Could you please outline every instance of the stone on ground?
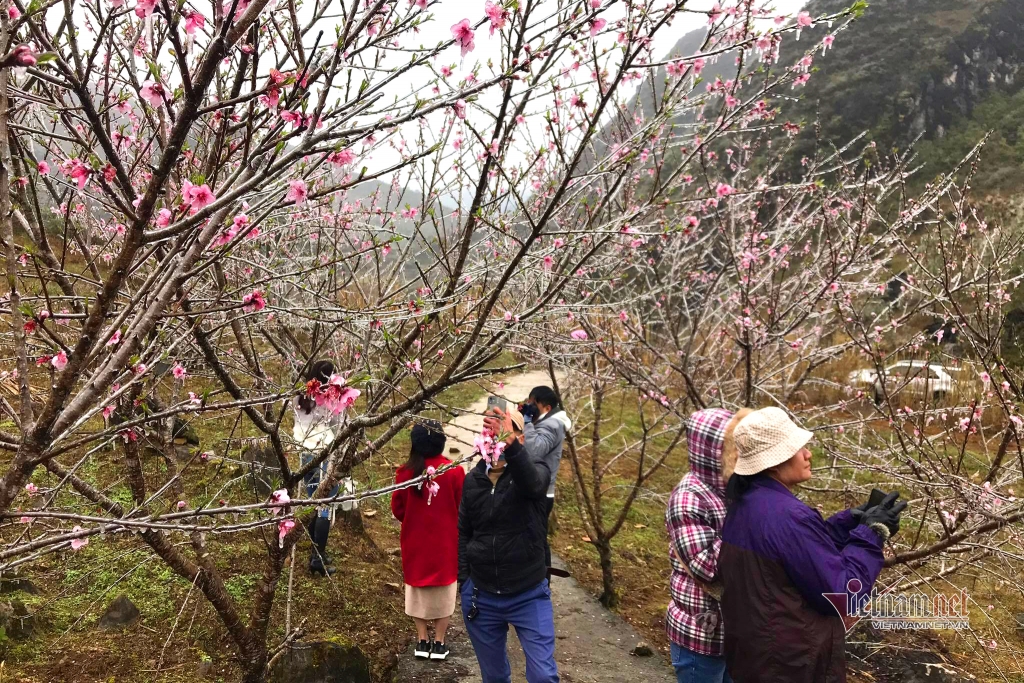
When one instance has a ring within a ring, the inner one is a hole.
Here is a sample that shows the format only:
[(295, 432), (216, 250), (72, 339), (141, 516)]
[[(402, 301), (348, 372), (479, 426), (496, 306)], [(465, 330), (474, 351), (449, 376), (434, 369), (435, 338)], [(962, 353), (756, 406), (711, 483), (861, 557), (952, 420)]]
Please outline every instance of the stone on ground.
[(125, 595), (120, 595), (112, 602), (100, 619), (98, 624), (101, 629), (110, 630), (122, 629), (135, 622), (139, 618), (140, 613), (137, 607)]
[(7, 637), (16, 640), (24, 640), (31, 637), (35, 629), (36, 624), (34, 615), (30, 614), (24, 603), (17, 598), (0, 602), (0, 626)]
[(342, 645), (331, 642), (311, 642), (297, 644), (290, 648), (274, 663), (270, 673), (269, 683), (370, 683), (371, 679), (368, 660), (362, 651), (355, 645)]
[(15, 592), (22, 592), (33, 595), (38, 594), (38, 590), (34, 583), (29, 578), (12, 576), (8, 577), (0, 578), (0, 594), (7, 594)]

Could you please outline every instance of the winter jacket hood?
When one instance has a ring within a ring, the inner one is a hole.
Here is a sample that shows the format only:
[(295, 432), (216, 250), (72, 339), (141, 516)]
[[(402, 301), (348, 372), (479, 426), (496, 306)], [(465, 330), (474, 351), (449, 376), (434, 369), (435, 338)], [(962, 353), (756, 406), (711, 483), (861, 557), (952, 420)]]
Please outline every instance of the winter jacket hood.
[(724, 409), (714, 408), (695, 412), (687, 419), (687, 441), (690, 470), (699, 480), (716, 492), (724, 493), (725, 487), (722, 458), (725, 445), (726, 429), (733, 416), (732, 412)]
[(544, 416), (544, 419), (553, 419), (561, 422), (564, 427), (564, 432), (568, 432), (572, 426), (572, 422), (564, 410), (560, 408), (554, 409)]

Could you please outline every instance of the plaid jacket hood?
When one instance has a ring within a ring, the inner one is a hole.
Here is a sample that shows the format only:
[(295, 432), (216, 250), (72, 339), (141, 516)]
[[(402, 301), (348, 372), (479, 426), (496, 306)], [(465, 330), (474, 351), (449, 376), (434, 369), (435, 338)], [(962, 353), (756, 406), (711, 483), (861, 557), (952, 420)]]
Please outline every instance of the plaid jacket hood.
[(669, 551), (672, 574), (670, 585), (672, 599), (667, 610), (666, 626), (670, 640), (677, 645), (704, 655), (721, 656), (724, 651), (724, 636), (719, 602), (706, 592), (701, 584), (711, 584), (717, 579), (721, 534), (726, 514), (722, 468), (722, 456), (725, 446), (726, 429), (733, 416), (733, 412), (722, 409), (708, 409), (696, 412), (687, 421), (690, 472), (686, 474), (672, 492), (666, 512), (666, 526), (670, 541)]
[(734, 413), (728, 410), (715, 408), (695, 412), (687, 419), (687, 438), (690, 468), (691, 472), (711, 489), (724, 494), (725, 482), (722, 473), (722, 457), (724, 449), (726, 428)]

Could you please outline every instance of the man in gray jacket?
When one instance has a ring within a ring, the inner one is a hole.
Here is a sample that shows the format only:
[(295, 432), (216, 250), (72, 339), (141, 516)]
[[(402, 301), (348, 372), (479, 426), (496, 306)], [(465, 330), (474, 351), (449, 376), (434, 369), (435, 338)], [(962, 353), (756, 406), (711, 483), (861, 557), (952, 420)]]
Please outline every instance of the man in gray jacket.
[[(535, 456), (543, 459), (551, 471), (551, 479), (547, 494), (545, 524), (545, 536), (547, 533), (547, 525), (554, 502), (555, 482), (562, 455), (563, 445), (566, 433), (571, 427), (571, 422), (562, 407), (558, 395), (550, 386), (538, 386), (531, 391), (522, 411), (526, 422), (524, 432), (526, 449)], [(550, 567), (550, 547), (546, 542), (546, 555)]]

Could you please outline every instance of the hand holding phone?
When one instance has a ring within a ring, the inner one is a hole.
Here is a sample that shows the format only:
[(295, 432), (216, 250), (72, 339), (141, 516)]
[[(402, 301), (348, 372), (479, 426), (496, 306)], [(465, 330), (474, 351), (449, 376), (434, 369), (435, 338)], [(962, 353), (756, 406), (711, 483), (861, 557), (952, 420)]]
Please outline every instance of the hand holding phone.
[(495, 406), (487, 409), (484, 420), (484, 427), (495, 435), (504, 436), (506, 443), (511, 443), (515, 437), (510, 413), (506, 412), (504, 408)]

